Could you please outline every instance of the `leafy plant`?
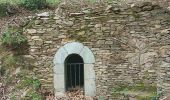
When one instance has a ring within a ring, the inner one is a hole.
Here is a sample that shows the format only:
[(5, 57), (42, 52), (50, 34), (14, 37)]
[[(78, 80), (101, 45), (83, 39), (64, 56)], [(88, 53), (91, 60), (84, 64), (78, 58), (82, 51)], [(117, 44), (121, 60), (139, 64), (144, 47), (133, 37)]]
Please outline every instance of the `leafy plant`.
[(11, 100), (17, 100), (16, 96), (14, 95), (12, 95), (10, 99)]
[(8, 15), (6, 14), (7, 8), (6, 10), (7, 6), (7, 3), (1, 3), (0, 6), (0, 16), (2, 17)]
[(31, 86), (33, 89), (38, 90), (39, 89), (41, 84), (39, 80), (37, 78), (29, 77), (31, 76), (28, 77), (24, 75), (25, 76), (21, 76), (21, 82), (19, 83), (17, 87), (21, 89), (24, 87)]
[(33, 10), (40, 9), (47, 7), (47, 3), (46, 0), (24, 0), (22, 4), (21, 5), (25, 8), (29, 10)]
[(26, 100), (42, 100), (42, 96), (40, 94), (34, 90), (30, 90), (27, 94), (27, 96)]
[(22, 31), (18, 30), (19, 29), (8, 28), (3, 34), (1, 38), (2, 42), (2, 44), (6, 46), (7, 47), (11, 47), (13, 49), (19, 48), (21, 46), (26, 43), (27, 43), (27, 39), (23, 34), (22, 36)]
[(39, 80), (38, 79), (34, 79), (33, 81), (33, 85), (34, 89), (37, 89), (35, 90), (39, 89), (41, 84)]

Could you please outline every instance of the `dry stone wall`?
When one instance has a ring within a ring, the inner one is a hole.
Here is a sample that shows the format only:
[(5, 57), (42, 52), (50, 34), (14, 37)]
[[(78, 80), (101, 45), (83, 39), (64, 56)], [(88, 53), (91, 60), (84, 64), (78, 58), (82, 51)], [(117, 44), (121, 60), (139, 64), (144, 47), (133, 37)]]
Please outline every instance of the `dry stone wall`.
[(120, 84), (134, 84), (141, 81), (148, 84), (155, 83), (166, 91), (170, 91), (170, 12), (156, 5), (153, 5), (149, 3), (144, 3), (144, 4), (127, 8), (109, 5), (109, 6), (104, 8), (95, 10), (90, 8), (86, 10), (71, 10), (75, 8), (69, 8), (63, 7), (63, 6), (57, 9), (56, 13), (52, 14), (47, 12), (39, 15), (32, 19), (27, 26), (24, 34), (27, 36), (29, 45), (29, 57), (34, 58), (35, 62), (34, 64), (35, 66), (34, 70), (40, 79), (42, 83), (42, 87), (46, 88), (48, 92), (49, 91), (53, 91), (53, 59), (55, 54), (60, 47), (69, 42), (73, 42), (74, 41), (82, 43), (86, 46), (90, 48), (94, 54), (96, 59), (95, 66), (96, 81), (97, 95), (103, 96), (106, 98), (110, 98), (113, 87), (114, 87)]

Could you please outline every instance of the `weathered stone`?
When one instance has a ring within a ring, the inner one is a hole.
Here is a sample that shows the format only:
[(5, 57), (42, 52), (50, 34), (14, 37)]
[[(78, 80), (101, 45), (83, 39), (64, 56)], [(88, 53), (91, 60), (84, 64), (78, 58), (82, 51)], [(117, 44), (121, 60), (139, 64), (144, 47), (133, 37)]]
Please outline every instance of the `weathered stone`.
[(83, 13), (70, 13), (70, 16), (76, 16), (83, 15)]
[(37, 16), (42, 17), (49, 17), (50, 16), (49, 12), (44, 12), (40, 14), (37, 14)]
[(167, 57), (163, 60), (166, 62), (170, 63), (170, 57)]
[(102, 24), (97, 24), (96, 23), (95, 28), (99, 28), (102, 27)]
[(82, 12), (86, 14), (90, 14), (92, 12), (89, 10), (83, 10)]
[(15, 71), (14, 75), (15, 74), (16, 75), (21, 72), (21, 70), (19, 66)]
[(36, 40), (38, 39), (39, 41), (40, 37), (38, 36), (32, 36), (31, 39)]
[(64, 24), (66, 24), (68, 26), (72, 26), (74, 23), (71, 21), (67, 21), (65, 22), (64, 20)]
[[(29, 50), (29, 54), (27, 54), (31, 56), (31, 59), (35, 59), (35, 64), (32, 64), (37, 67), (33, 70), (38, 74), (35, 74), (43, 80), (42, 87), (48, 88), (48, 90), (52, 90), (53, 77), (54, 75), (54, 80), (55, 92), (56, 94), (60, 92), (65, 92), (65, 82), (64, 78), (65, 66), (64, 64), (67, 57), (72, 54), (78, 54), (82, 57), (84, 62), (85, 81), (85, 95), (100, 95), (107, 99), (114, 100), (111, 95), (113, 87), (120, 83), (127, 84), (131, 85), (140, 82), (156, 84), (166, 91), (170, 90), (170, 86), (168, 85), (170, 80), (169, 74), (170, 68), (170, 58), (169, 35), (168, 22), (167, 18), (169, 17), (168, 13), (164, 13), (165, 11), (160, 8), (156, 9), (151, 5), (146, 4), (141, 6), (135, 5), (131, 6), (133, 7), (124, 9), (120, 7), (114, 6), (110, 6), (106, 9), (100, 8), (98, 12), (98, 8), (94, 9), (90, 9), (90, 12), (85, 10), (79, 11), (77, 10), (69, 12), (68, 9), (59, 8), (63, 11), (58, 10), (59, 14), (55, 14), (55, 17), (51, 18), (46, 16), (46, 17), (41, 16), (35, 19), (34, 23), (38, 25), (32, 25), (31, 29), (26, 28), (26, 32), (23, 33), (28, 37)], [(41, 20), (39, 19), (44, 18), (41, 23), (36, 20)], [(68, 45), (71, 43), (76, 41), (78, 41), (72, 45)], [(165, 83), (164, 85), (160, 85), (161, 81)], [(74, 13), (76, 12), (83, 12), (81, 13)], [(60, 84), (57, 87), (56, 84)], [(58, 51), (60, 53), (55, 53)], [(80, 44), (77, 42), (81, 42)], [(110, 96), (107, 98), (106, 96)]]
[(105, 44), (113, 44), (113, 41), (106, 41)]
[(105, 40), (99, 40), (98, 39), (97, 44), (104, 44), (105, 42)]
[(169, 33), (170, 33), (170, 29), (165, 29), (160, 32), (166, 34)]
[(79, 35), (85, 35), (85, 31), (81, 31), (81, 32), (76, 33)]
[(45, 41), (44, 43), (50, 44), (54, 42), (52, 41)]
[(53, 19), (57, 20), (61, 19), (59, 18), (61, 17), (56, 15)]
[(62, 20), (58, 19), (60, 20), (56, 20), (56, 24), (61, 24), (62, 22)]
[(106, 9), (106, 11), (112, 10), (113, 8), (113, 6), (112, 5), (108, 5)]
[(41, 40), (36, 40), (35, 43), (35, 45), (40, 45), (38, 46), (43, 45), (43, 41)]
[(43, 30), (37, 30), (37, 33), (45, 33), (45, 31)]
[(153, 9), (153, 7), (151, 6), (146, 6), (141, 9), (144, 11), (149, 11)]
[(39, 25), (43, 22), (41, 20), (35, 20), (35, 25)]
[(31, 33), (36, 33), (36, 29), (27, 29), (27, 32), (33, 34)]

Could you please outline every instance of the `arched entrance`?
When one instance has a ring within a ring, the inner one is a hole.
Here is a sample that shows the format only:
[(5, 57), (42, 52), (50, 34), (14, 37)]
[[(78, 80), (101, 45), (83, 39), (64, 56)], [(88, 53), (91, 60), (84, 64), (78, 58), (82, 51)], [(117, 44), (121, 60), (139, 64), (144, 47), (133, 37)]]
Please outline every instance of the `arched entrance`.
[(77, 54), (72, 54), (68, 56), (65, 61), (65, 82), (66, 86), (64, 87), (66, 87), (66, 91), (69, 91), (75, 89), (79, 89), (84, 88), (84, 64), (83, 60), (81, 56)]
[[(68, 90), (71, 84), (70, 81), (71, 83), (70, 79), (66, 79), (68, 73), (69, 74), (71, 73), (67, 72), (68, 68), (69, 67), (65, 65), (69, 63), (71, 62), (84, 62), (83, 63), (83, 65), (80, 65), (84, 67), (83, 70), (84, 74), (83, 72), (84, 80), (81, 76), (81, 79), (78, 81), (81, 81), (81, 84), (78, 85), (84, 85), (84, 91), (86, 96), (95, 96), (96, 92), (95, 75), (94, 67), (95, 59), (93, 54), (91, 50), (87, 47), (80, 43), (76, 42), (71, 42), (66, 44), (58, 50), (56, 54), (55, 55), (53, 62), (54, 62), (54, 83), (55, 95), (61, 94), (60, 95)], [(71, 81), (74, 81), (78, 78), (73, 78), (75, 79)], [(77, 84), (73, 86), (78, 86), (77, 83), (75, 82)], [(80, 58), (83, 59), (80, 61), (79, 57)], [(74, 76), (73, 74), (72, 77)], [(73, 72), (75, 72), (74, 70)], [(77, 59), (74, 59), (75, 58)], [(78, 72), (78, 69), (77, 70)]]

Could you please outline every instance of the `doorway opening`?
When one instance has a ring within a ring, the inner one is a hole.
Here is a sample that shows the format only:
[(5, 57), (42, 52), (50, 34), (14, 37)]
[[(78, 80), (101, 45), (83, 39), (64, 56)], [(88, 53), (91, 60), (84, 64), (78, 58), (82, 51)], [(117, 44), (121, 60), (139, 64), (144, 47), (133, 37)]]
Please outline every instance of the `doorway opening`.
[(76, 90), (79, 89), (83, 89), (84, 87), (84, 62), (81, 56), (77, 54), (72, 54), (68, 56), (65, 61), (65, 79), (66, 91)]

